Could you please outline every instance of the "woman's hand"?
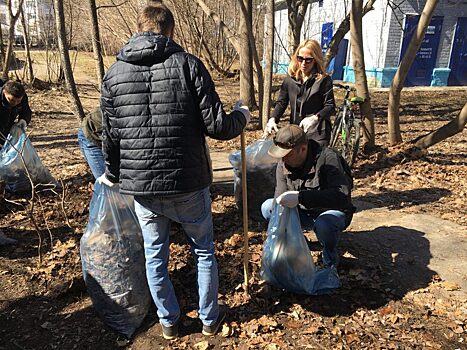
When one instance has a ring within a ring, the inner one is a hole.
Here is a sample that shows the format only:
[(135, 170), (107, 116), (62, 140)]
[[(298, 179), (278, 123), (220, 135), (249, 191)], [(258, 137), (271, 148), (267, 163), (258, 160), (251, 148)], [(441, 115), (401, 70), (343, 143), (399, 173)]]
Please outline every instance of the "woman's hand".
[(275, 121), (275, 118), (270, 118), (268, 121), (263, 134), (263, 138), (265, 138), (269, 135), (273, 133), (278, 131), (278, 127)]
[(303, 118), (299, 125), (304, 130), (305, 134), (309, 128), (313, 128), (315, 126), (319, 123), (319, 117), (316, 115), (313, 115)]

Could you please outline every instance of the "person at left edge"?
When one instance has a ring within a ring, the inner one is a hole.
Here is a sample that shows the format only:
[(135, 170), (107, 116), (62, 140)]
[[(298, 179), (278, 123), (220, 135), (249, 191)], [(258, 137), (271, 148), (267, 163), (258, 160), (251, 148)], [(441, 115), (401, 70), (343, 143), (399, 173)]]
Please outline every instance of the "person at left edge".
[(19, 82), (10, 80), (0, 87), (0, 148), (3, 146), (12, 126), (15, 125), (25, 130), (31, 121), (32, 112), (29, 106), (28, 98), (23, 85)]
[(103, 81), (101, 103), (103, 115), (103, 149), (106, 162), (106, 171), (101, 180), (105, 184), (119, 183), (121, 193), (135, 196), (135, 208), (143, 233), (146, 262), (146, 273), (151, 294), (155, 303), (164, 338), (173, 339), (177, 337), (181, 311), (168, 272), (169, 246), (169, 234), (171, 222), (177, 222), (182, 225), (195, 256), (199, 300), (198, 315), (203, 325), (202, 332), (208, 336), (216, 334), (224, 320), (226, 312), (218, 305), (218, 271), (214, 251), (212, 214), (209, 187), (212, 182), (211, 162), (205, 136), (227, 141), (240, 134), (250, 118), (249, 109), (238, 102), (230, 114), (225, 113), (211, 77), (201, 60), (185, 51), (174, 40), (175, 21), (172, 12), (162, 3), (152, 2), (141, 10), (137, 19), (138, 31), (120, 51), (116, 62), (108, 70)]

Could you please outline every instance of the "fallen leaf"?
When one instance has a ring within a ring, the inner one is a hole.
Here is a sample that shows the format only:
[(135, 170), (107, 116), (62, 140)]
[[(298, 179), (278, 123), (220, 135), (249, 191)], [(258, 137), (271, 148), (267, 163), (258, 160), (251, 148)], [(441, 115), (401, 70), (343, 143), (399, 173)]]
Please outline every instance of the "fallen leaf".
[(195, 344), (194, 345), (195, 348), (199, 350), (205, 350), (209, 349), (210, 345), (208, 341), (203, 341), (199, 342)]
[(389, 306), (386, 307), (380, 310), (380, 313), (382, 316), (390, 314), (394, 312), (394, 311), (393, 307)]
[(442, 283), (443, 288), (449, 291), (455, 291), (460, 289), (460, 287), (457, 283), (453, 282), (451, 282), (445, 281), (447, 282)]

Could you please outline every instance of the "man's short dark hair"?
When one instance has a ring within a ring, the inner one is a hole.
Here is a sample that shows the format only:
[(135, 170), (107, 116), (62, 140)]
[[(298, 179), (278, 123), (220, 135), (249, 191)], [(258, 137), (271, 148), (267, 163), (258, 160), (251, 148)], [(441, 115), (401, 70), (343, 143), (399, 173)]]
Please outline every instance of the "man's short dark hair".
[(25, 95), (25, 91), (24, 87), (20, 82), (12, 80), (10, 80), (4, 84), (4, 88), (3, 91), (8, 93), (14, 97), (17, 98), (23, 97)]
[(148, 31), (168, 35), (175, 24), (175, 21), (172, 13), (162, 2), (154, 1), (150, 1), (148, 5), (143, 8), (138, 15), (137, 20), (137, 28), (139, 32), (144, 32)]

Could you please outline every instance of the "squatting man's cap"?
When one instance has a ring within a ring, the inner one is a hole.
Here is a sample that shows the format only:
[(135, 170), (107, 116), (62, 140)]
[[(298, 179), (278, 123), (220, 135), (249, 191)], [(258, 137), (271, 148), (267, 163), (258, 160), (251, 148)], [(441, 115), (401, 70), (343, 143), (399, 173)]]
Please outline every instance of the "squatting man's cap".
[(288, 125), (279, 129), (276, 135), (273, 140), (274, 144), (269, 148), (268, 153), (271, 156), (275, 158), (281, 158), (285, 156), (292, 151), (292, 149), (296, 146), (307, 142), (307, 138), (305, 133), (302, 128), (297, 125), (293, 124)]

